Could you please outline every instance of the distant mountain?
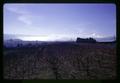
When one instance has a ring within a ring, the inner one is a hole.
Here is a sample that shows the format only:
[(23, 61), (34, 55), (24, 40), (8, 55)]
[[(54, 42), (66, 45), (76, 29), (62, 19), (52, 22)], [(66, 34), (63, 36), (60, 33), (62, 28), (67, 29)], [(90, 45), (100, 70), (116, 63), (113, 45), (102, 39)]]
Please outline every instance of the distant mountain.
[(16, 39), (18, 38), (14, 35), (10, 34), (4, 34), (3, 40), (4, 39), (5, 40)]
[[(9, 34), (4, 34), (4, 39), (3, 37), (4, 41), (9, 40), (9, 41), (11, 40), (18, 41), (22, 41), (22, 40), (18, 38), (20, 37), (26, 37), (24, 36), (29, 37), (34, 35), (28, 35), (16, 34), (17, 35)], [(94, 38), (96, 41), (101, 42), (109, 42), (117, 40), (116, 39), (116, 37), (112, 36), (108, 37), (100, 38)], [(53, 41), (76, 41), (77, 36), (76, 38), (65, 37), (61, 37), (63, 38), (57, 38)], [(37, 36), (39, 36), (38, 34)], [(35, 35), (35, 37), (36, 37), (36, 36)], [(41, 42), (42, 42), (42, 41), (41, 40)], [(49, 41), (48, 40), (48, 42), (49, 42)]]
[(22, 40), (20, 39), (18, 38), (20, 37), (26, 37), (24, 36), (30, 37), (28, 36), (32, 36), (34, 35), (29, 35), (17, 34), (4, 34), (4, 40), (12, 40), (10, 39), (17, 40)]
[(111, 42), (116, 40), (116, 37), (112, 36), (111, 37), (99, 38), (94, 38), (99, 42)]
[(15, 47), (19, 44), (22, 44), (24, 42), (22, 40), (16, 39), (12, 39), (8, 40), (4, 40), (4, 46), (9, 47)]

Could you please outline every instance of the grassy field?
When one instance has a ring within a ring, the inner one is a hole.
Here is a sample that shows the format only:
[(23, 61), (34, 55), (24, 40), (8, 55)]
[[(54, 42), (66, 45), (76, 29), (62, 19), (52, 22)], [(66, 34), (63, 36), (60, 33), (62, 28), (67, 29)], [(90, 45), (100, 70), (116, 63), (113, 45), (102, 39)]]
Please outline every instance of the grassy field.
[(35, 47), (28, 47), (12, 48), (8, 48), (4, 49), (3, 63), (4, 73), (4, 78), (7, 79), (79, 79), (83, 80), (90, 79), (115, 79), (116, 77), (116, 48), (115, 44), (109, 44), (93, 43), (95, 44), (86, 43), (76, 44), (78, 43), (71, 44), (63, 43), (53, 44), (55, 43), (52, 44)]

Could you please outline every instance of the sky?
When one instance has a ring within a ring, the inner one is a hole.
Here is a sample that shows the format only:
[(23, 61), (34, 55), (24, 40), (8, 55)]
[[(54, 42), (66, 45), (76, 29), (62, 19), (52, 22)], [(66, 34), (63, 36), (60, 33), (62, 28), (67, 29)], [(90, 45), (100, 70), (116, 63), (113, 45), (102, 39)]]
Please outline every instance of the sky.
[[(16, 35), (19, 39), (26, 40), (40, 40), (44, 41), (55, 40), (70, 40), (74, 39), (78, 37), (87, 38), (85, 37), (101, 38), (113, 36), (116, 36), (116, 5), (114, 4), (75, 4), (71, 3), (73, 4), (5, 4), (4, 7), (3, 11), (4, 15), (3, 20), (4, 34), (11, 34)], [(23, 36), (18, 36), (21, 35)]]

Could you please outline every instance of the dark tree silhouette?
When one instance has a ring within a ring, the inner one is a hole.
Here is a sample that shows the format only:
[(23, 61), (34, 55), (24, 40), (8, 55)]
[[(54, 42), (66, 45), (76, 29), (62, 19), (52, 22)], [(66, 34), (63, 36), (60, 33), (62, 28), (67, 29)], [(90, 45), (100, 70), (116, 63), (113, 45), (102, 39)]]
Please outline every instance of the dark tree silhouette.
[(96, 40), (90, 37), (91, 38), (85, 38), (87, 39), (80, 38), (78, 37), (76, 41), (78, 43), (95, 43), (96, 41)]
[(23, 45), (24, 44), (19, 44), (21, 43), (17, 44), (17, 47), (22, 47)]

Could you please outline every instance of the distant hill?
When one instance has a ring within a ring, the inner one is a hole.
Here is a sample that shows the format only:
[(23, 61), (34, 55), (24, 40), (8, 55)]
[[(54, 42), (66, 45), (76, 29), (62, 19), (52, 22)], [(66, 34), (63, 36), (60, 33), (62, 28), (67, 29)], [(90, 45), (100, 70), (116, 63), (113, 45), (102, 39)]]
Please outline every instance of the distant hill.
[(23, 44), (23, 41), (19, 39), (7, 39), (5, 40), (4, 41), (4, 46), (9, 47), (15, 47), (19, 44)]
[(3, 38), (4, 42), (6, 40), (14, 39), (16, 39), (18, 38), (14, 35), (10, 34), (4, 34)]
[(116, 40), (116, 37), (112, 36), (111, 37), (99, 38), (94, 38), (99, 42), (111, 42)]
[[(17, 35), (11, 34), (4, 34), (4, 39), (3, 37), (4, 41), (13, 39), (14, 40), (20, 40), (19, 37), (21, 37), (21, 38), (25, 36), (29, 37), (30, 36), (34, 36), (32, 35), (28, 35), (16, 34)], [(116, 37), (112, 36), (108, 37), (100, 38), (93, 38), (98, 42), (109, 42), (117, 40), (116, 39)], [(55, 41), (76, 41), (77, 36), (76, 38), (64, 37), (63, 37), (59, 39), (56, 38)], [(81, 38), (81, 37), (80, 36), (80, 38)], [(49, 42), (49, 41), (48, 40), (48, 42)]]

